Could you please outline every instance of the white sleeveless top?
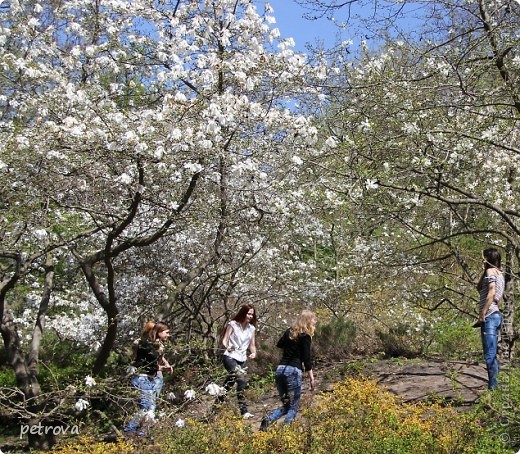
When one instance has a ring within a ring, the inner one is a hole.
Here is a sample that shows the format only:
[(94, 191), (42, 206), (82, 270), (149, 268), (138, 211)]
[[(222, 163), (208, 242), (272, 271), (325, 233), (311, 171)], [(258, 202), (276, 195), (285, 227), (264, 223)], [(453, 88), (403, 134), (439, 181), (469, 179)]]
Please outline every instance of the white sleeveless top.
[(233, 320), (231, 320), (228, 324), (232, 329), (229, 339), (228, 347), (234, 347), (234, 351), (225, 351), (224, 354), (240, 362), (245, 362), (247, 359), (247, 351), (255, 330), (255, 326), (249, 323), (247, 325), (244, 329), (241, 324)]

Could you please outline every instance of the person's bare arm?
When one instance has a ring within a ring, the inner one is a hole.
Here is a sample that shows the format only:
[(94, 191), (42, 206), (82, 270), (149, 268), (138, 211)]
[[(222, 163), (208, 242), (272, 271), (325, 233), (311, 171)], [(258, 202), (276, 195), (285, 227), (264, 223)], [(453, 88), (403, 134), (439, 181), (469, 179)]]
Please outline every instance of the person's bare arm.
[(223, 345), (225, 350), (232, 351), (234, 350), (234, 348), (229, 346), (229, 341), (231, 334), (233, 330), (231, 326), (229, 324), (226, 328), (224, 336), (222, 342)]
[(250, 354), (249, 357), (251, 359), (255, 359), (256, 357), (256, 348), (255, 337), (255, 333), (254, 331), (249, 345)]
[(173, 372), (173, 368), (167, 360), (163, 357), (162, 356), (159, 365), (159, 370), (166, 370), (166, 371), (171, 373)]
[(314, 391), (316, 386), (315, 381), (314, 374), (312, 369), (308, 371), (310, 382), (311, 391)]

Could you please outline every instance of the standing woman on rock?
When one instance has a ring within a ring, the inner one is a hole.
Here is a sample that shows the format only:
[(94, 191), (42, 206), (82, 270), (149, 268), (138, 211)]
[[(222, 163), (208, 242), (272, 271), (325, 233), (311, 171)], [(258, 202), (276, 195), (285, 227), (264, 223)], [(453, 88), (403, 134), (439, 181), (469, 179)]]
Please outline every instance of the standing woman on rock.
[(260, 430), (266, 430), (270, 424), (285, 416), (285, 423), (290, 424), (296, 416), (301, 396), (304, 370), (308, 375), (312, 392), (315, 388), (315, 380), (312, 368), (312, 359), (311, 344), (317, 322), (317, 318), (314, 312), (304, 309), (290, 328), (286, 330), (278, 342), (276, 347), (284, 349), (282, 358), (276, 370), (275, 380), (277, 389), (283, 405), (271, 412), (262, 419)]
[[(247, 359), (254, 359), (256, 355), (255, 335), (257, 320), (255, 308), (250, 304), (244, 304), (233, 318), (228, 323), (224, 332), (222, 343), (225, 350), (223, 354), (223, 363), (228, 373), (224, 383), (225, 390), (229, 392), (236, 383), (238, 404), (242, 418), (247, 419), (253, 416), (248, 410), (247, 404), (245, 398), (245, 391), (247, 383), (244, 366)], [(223, 401), (223, 395), (217, 399), (217, 403)], [(251, 352), (247, 356), (247, 350)]]
[(501, 256), (498, 250), (491, 248), (483, 250), (483, 272), (477, 286), (480, 296), (478, 325), (481, 327), (481, 337), (485, 361), (488, 374), (488, 389), (493, 390), (499, 385), (497, 380), (499, 368), (497, 356), (498, 342), (498, 337), (502, 322), (502, 315), (499, 309), (498, 305), (503, 296), (505, 284), (504, 277), (501, 271)]

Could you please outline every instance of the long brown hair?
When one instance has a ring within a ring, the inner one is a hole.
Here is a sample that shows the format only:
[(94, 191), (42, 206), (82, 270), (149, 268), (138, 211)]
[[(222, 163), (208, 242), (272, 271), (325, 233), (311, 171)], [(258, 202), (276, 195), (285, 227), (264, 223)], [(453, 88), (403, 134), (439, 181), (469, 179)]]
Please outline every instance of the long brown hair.
[(253, 317), (249, 323), (256, 327), (257, 321), (256, 310), (253, 305), (247, 303), (242, 305), (236, 314), (232, 319), (238, 323), (243, 324), (246, 319), (248, 313), (252, 308), (254, 312)]
[(155, 342), (158, 338), (159, 333), (164, 331), (169, 330), (169, 326), (164, 322), (157, 322), (155, 323), (150, 321), (145, 324), (143, 329), (142, 338), (147, 338)]
[(497, 249), (493, 248), (488, 248), (483, 250), (482, 254), (485, 261), (484, 264), (484, 270), (477, 285), (477, 290), (480, 291), (483, 289), (483, 284), (487, 269), (494, 268), (500, 270), (501, 266), (501, 254)]
[(143, 327), (141, 334), (141, 338), (149, 338), (150, 333), (153, 328), (154, 328), (155, 324), (155, 322), (150, 320), (151, 321), (147, 321)]
[(487, 248), (489, 249), (485, 249), (482, 253), (485, 260), (485, 269), (491, 268), (495, 268), (500, 269), (501, 267), (501, 255), (499, 251), (497, 249), (493, 248)]

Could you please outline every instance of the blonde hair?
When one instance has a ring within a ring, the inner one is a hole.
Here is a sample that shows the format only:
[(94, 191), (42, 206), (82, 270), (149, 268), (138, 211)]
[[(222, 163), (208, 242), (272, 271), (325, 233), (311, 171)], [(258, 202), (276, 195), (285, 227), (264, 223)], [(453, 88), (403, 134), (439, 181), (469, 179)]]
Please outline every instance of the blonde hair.
[(289, 335), (290, 339), (295, 339), (301, 334), (306, 334), (312, 337), (314, 335), (315, 327), (312, 321), (316, 318), (316, 314), (309, 310), (303, 310), (297, 318), (291, 327), (291, 330)]

